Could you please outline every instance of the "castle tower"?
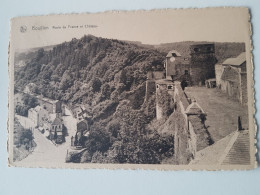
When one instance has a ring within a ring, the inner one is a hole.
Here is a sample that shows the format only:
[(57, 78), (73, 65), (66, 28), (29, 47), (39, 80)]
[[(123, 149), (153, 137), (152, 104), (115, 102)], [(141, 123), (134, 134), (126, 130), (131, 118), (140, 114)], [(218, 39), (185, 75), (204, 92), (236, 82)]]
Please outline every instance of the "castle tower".
[(215, 78), (215, 69), (214, 67), (217, 61), (215, 55), (215, 48), (214, 44), (199, 44), (197, 45), (191, 45), (190, 48), (190, 57), (191, 55), (190, 61), (190, 65), (191, 69), (190, 70), (190, 74), (192, 79), (192, 83), (195, 85), (204, 85), (206, 80), (211, 78)]
[(172, 50), (167, 54), (165, 63), (166, 75), (166, 79), (170, 80), (173, 79), (174, 76), (178, 74), (176, 71), (176, 65), (178, 62), (180, 57), (181, 57), (180, 53), (175, 50)]

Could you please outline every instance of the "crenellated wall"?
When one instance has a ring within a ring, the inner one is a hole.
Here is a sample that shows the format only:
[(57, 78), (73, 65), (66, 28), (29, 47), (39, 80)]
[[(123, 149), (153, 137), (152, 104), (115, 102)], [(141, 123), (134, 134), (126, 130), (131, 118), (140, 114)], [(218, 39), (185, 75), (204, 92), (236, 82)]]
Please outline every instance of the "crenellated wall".
[[(197, 151), (201, 150), (208, 146), (212, 144), (212, 141), (209, 133), (205, 125), (206, 114), (200, 106), (195, 100), (191, 101), (186, 95), (184, 91), (181, 87), (181, 83), (177, 81), (171, 82), (168, 80), (162, 80), (156, 82), (156, 115), (158, 120), (165, 119), (171, 119), (171, 126), (168, 127), (170, 131), (174, 132), (174, 143), (175, 161), (179, 164), (188, 164), (195, 156)], [(173, 89), (169, 90), (168, 85), (173, 85)], [(169, 99), (173, 104), (173, 108), (170, 106)], [(171, 115), (171, 117), (168, 116)]]

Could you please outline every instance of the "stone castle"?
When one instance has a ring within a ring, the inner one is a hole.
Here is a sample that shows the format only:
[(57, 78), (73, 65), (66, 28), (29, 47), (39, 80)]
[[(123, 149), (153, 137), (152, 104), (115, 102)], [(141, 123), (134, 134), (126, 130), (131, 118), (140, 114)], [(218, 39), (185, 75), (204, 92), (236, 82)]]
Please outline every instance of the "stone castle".
[(214, 44), (199, 44), (195, 45), (190, 45), (190, 51), (189, 56), (182, 56), (178, 51), (174, 50), (171, 51), (167, 54), (165, 62), (166, 79), (175, 81), (176, 80), (184, 82), (188, 85), (204, 85), (206, 80), (215, 77), (215, 71), (214, 67), (217, 61), (215, 55), (215, 48)]
[(215, 77), (215, 65), (217, 61), (215, 55), (215, 51), (214, 44), (202, 44), (200, 45), (194, 45), (190, 46), (190, 57), (183, 57), (178, 51), (174, 50), (171, 51), (167, 54), (165, 62), (165, 73), (155, 72), (149, 72), (147, 77), (146, 88), (146, 100), (148, 100), (151, 95), (155, 94), (156, 98), (156, 116), (157, 120), (171, 120), (169, 130), (174, 136), (174, 151), (177, 164), (188, 164), (191, 160), (195, 158), (197, 152), (207, 147), (213, 143), (209, 133), (205, 125), (206, 114), (197, 102), (188, 98), (184, 90), (186, 86), (199, 85), (204, 85), (206, 80)]

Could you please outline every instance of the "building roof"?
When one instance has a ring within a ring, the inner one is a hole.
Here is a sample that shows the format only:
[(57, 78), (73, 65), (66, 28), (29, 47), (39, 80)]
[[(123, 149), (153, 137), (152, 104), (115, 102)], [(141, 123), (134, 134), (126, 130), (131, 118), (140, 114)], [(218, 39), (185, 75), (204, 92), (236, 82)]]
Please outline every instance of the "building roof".
[(39, 106), (37, 106), (33, 109), (37, 112), (43, 109), (42, 107), (38, 105)]
[(200, 107), (196, 101), (197, 100), (193, 100), (193, 101), (187, 108), (185, 112), (187, 115), (194, 115), (201, 114), (205, 114), (205, 113), (201, 107)]
[(247, 130), (238, 130), (234, 132), (233, 132), (227, 136), (204, 149), (196, 153), (195, 159), (190, 162), (190, 164), (205, 165), (205, 164), (209, 165), (216, 164), (220, 165), (237, 164), (243, 165), (250, 164), (250, 150), (249, 131)]
[(152, 74), (152, 78), (157, 80), (158, 79), (162, 79), (166, 76), (164, 76), (164, 71), (153, 71)]
[(48, 114), (49, 118), (50, 121), (54, 121), (56, 117), (56, 113), (52, 113), (54, 114)]
[(73, 107), (72, 108), (73, 112), (75, 112), (81, 114), (87, 113), (89, 116), (91, 112), (88, 106), (82, 105), (77, 105)]
[(77, 113), (83, 112), (82, 111), (82, 110), (80, 106), (73, 108), (73, 111)]
[(52, 123), (52, 125), (61, 125), (62, 124), (62, 120), (59, 118), (55, 118), (55, 119)]
[(224, 61), (223, 64), (224, 65), (240, 66), (242, 64), (246, 61), (246, 53), (244, 52), (243, 51), (240, 55), (235, 58), (229, 58)]
[(39, 106), (37, 106), (33, 108), (28, 109), (32, 111), (39, 112), (40, 110), (44, 110), (43, 109), (42, 107), (38, 105)]
[(170, 50), (172, 51), (169, 51), (166, 57), (180, 57), (181, 56), (180, 53), (175, 50)]
[(224, 80), (235, 82), (239, 82), (239, 73), (237, 71), (230, 67), (226, 67), (225, 69), (224, 67), (224, 70), (222, 74), (221, 79)]
[(250, 145), (249, 132), (248, 130), (246, 131), (241, 130), (237, 132), (237, 136), (235, 140), (231, 145), (230, 150), (228, 147), (228, 152), (224, 157), (222, 163), (223, 165), (230, 164), (250, 164)]

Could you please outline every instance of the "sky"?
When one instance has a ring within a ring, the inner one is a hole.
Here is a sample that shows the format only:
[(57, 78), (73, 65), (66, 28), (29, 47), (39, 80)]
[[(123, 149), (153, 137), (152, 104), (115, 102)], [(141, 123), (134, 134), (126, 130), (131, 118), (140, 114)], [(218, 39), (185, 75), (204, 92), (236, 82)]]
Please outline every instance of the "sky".
[(69, 41), (73, 38), (80, 38), (86, 34), (91, 34), (99, 37), (133, 41), (139, 41), (145, 44), (155, 44), (175, 42), (186, 41), (199, 41), (222, 42), (247, 42), (250, 34), (249, 27), (250, 27), (248, 11), (246, 8), (231, 8), (205, 9), (200, 9), (172, 10), (174, 9), (152, 11), (110, 12), (90, 14), (54, 15), (31, 17), (13, 18), (11, 25), (11, 46), (17, 50), (21, 50), (31, 48), (58, 44), (65, 41)]

